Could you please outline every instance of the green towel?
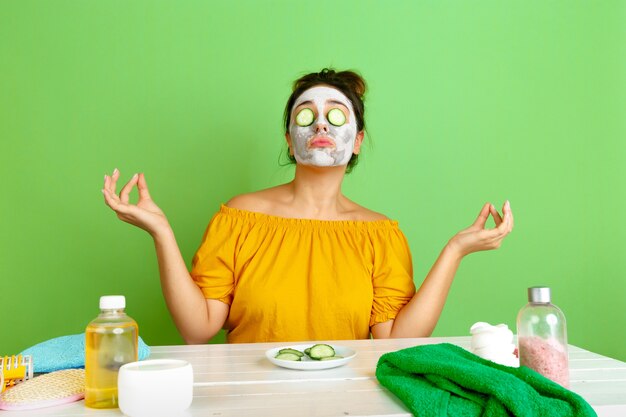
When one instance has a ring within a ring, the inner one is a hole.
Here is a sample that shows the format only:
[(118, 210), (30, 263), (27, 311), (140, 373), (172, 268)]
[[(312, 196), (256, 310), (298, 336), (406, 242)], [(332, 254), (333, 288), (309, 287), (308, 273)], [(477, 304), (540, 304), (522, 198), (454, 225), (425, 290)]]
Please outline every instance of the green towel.
[(447, 416), (471, 417), (512, 416), (534, 417), (597, 416), (595, 412), (583, 398), (526, 367), (514, 368), (501, 365), (483, 359), (455, 345), (445, 343), (418, 346), (384, 354), (379, 360), (376, 371), (376, 375), (380, 383), (396, 395), (410, 410), (416, 416), (440, 417)]

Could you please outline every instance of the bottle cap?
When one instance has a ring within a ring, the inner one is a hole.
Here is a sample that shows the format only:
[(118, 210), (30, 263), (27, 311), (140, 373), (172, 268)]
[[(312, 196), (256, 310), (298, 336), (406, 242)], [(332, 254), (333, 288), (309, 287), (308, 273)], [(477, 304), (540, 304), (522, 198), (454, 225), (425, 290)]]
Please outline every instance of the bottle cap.
[(549, 287), (539, 286), (533, 287), (528, 288), (528, 298), (529, 302), (534, 303), (550, 303), (551, 299), (551, 291)]
[(111, 296), (101, 296), (99, 304), (100, 309), (121, 309), (125, 308), (125, 296), (121, 295), (115, 295)]

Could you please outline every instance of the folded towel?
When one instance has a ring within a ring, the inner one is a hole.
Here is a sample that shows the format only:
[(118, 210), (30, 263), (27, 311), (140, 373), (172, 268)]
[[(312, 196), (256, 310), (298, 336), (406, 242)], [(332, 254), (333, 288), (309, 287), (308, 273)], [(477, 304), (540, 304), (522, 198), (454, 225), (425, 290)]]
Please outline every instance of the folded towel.
[[(33, 359), (33, 366), (34, 372), (41, 373), (51, 372), (58, 370), (84, 367), (85, 363), (85, 333), (63, 336), (44, 341), (29, 348), (20, 353), (22, 355), (31, 355)], [(138, 345), (138, 355), (139, 361), (147, 358), (150, 354), (150, 349), (139, 336)]]
[(527, 417), (572, 416), (579, 417), (596, 416), (595, 412), (583, 398), (526, 367), (517, 368), (504, 366), (483, 359), (457, 346), (445, 343), (419, 346), (385, 354), (379, 359), (376, 371), (376, 375), (380, 383), (396, 395), (410, 410), (416, 416), (522, 416)]

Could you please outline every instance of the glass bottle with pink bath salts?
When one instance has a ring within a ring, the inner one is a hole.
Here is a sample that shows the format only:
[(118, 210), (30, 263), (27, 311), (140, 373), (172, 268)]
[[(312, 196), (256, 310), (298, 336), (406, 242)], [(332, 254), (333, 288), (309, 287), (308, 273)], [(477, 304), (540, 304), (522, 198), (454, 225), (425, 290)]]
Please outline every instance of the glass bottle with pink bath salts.
[(566, 322), (563, 312), (556, 306), (551, 303), (551, 292), (549, 287), (532, 287), (527, 289), (529, 303), (520, 310), (517, 319), (518, 349), (521, 366), (526, 366), (567, 388), (569, 387), (569, 376)]

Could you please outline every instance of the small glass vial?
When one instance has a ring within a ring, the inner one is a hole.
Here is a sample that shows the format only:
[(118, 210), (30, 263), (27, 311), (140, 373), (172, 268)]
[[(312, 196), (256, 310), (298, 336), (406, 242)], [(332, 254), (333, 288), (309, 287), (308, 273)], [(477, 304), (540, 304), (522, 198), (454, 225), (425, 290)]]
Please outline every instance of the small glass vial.
[(119, 368), (124, 364), (138, 360), (138, 324), (125, 313), (125, 296), (101, 296), (99, 305), (101, 311), (97, 318), (90, 322), (86, 329), (85, 372), (85, 406), (92, 408), (118, 408), (118, 401), (117, 381)]
[(563, 312), (556, 306), (551, 303), (551, 292), (549, 287), (530, 287), (528, 291), (528, 304), (521, 309), (517, 317), (518, 346), (519, 350), (520, 365), (526, 366), (565, 387), (569, 387), (569, 375), (566, 322)]

